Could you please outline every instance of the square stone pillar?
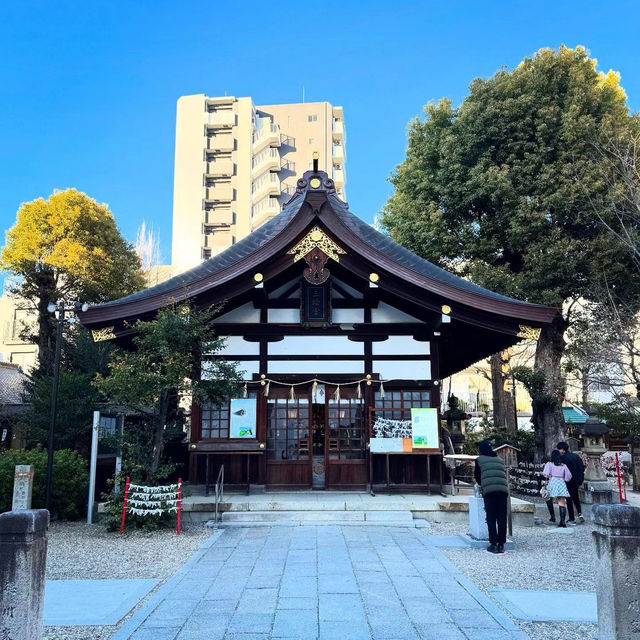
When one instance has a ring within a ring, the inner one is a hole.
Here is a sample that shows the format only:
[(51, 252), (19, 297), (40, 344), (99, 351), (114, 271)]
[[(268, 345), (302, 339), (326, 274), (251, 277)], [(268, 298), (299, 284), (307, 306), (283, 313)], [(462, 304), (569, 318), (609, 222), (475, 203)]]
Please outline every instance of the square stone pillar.
[(596, 529), (593, 533), (598, 558), (597, 573), (597, 591), (599, 640), (640, 640), (640, 508), (626, 505), (599, 505), (594, 507), (592, 513)]
[(31, 509), (32, 496), (34, 472), (34, 467), (30, 465), (16, 465), (14, 477), (14, 485), (12, 507), (12, 511), (21, 510), (27, 510)]
[(6, 512), (0, 515), (0, 637), (12, 640), (38, 640), (42, 637), (47, 540), (46, 533), (49, 522), (49, 512), (45, 510), (23, 510)]
[(475, 496), (469, 498), (469, 535), (476, 540), (488, 541), (489, 539), (488, 528), (486, 518), (486, 514), (483, 497)]

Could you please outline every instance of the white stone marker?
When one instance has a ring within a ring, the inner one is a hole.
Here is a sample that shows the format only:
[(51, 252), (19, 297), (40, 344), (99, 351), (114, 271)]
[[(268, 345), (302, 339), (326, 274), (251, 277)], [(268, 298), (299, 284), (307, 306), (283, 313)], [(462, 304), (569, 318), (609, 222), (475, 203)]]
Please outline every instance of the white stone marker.
[(14, 485), (12, 507), (12, 511), (21, 510), (27, 510), (31, 509), (33, 481), (34, 473), (33, 465), (16, 465), (14, 477)]
[(13, 640), (38, 640), (42, 637), (47, 540), (46, 533), (49, 521), (49, 512), (45, 509), (12, 511), (0, 514), (0, 639)]
[(592, 512), (596, 529), (593, 533), (598, 560), (597, 569), (597, 593), (599, 640), (640, 640), (640, 508), (626, 505), (597, 505)]
[(474, 496), (469, 498), (469, 535), (476, 540), (489, 541), (488, 528), (486, 518), (486, 513), (483, 498), (476, 484), (474, 486)]

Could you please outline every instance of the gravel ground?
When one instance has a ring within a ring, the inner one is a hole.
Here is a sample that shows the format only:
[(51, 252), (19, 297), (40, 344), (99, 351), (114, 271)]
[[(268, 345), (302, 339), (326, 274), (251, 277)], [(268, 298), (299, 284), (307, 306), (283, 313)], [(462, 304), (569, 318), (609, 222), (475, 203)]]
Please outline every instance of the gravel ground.
[[(157, 588), (167, 579), (188, 559), (214, 531), (204, 526), (193, 524), (183, 528), (179, 537), (174, 531), (164, 530), (146, 533), (139, 531), (123, 534), (106, 532), (102, 526), (79, 523), (54, 523), (49, 528), (46, 579), (156, 578), (160, 580)], [(93, 627), (45, 627), (43, 640), (106, 640), (117, 630), (116, 626)], [(140, 605), (152, 595), (155, 589), (122, 622), (127, 620)]]
[[(485, 592), (500, 588), (523, 589), (545, 589), (595, 591), (595, 566), (597, 561), (591, 536), (592, 526), (588, 523), (571, 528), (572, 534), (559, 533), (557, 528), (544, 525), (515, 529), (513, 537), (516, 547), (515, 551), (496, 556), (481, 550), (465, 548), (439, 548), (457, 568)], [(525, 623), (516, 621), (532, 640), (597, 640), (597, 624), (560, 623)], [(430, 532), (434, 535), (454, 535), (467, 532), (468, 525), (434, 523)], [(561, 584), (557, 584), (557, 576), (561, 576)]]

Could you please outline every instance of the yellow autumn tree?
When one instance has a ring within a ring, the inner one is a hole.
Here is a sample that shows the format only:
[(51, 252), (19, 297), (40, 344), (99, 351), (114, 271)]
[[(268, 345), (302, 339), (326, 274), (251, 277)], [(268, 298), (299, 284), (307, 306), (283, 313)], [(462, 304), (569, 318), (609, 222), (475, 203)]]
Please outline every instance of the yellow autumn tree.
[(91, 303), (100, 303), (132, 293), (144, 287), (144, 279), (135, 250), (121, 235), (107, 206), (74, 189), (54, 192), (47, 200), (40, 198), (22, 205), (18, 211), (16, 223), (7, 232), (5, 245), (0, 255), (0, 268), (18, 276), (15, 294), (32, 304), (38, 315), (37, 336), (33, 336), (38, 345), (40, 371), (47, 371), (51, 365), (54, 329), (52, 316), (47, 310), (48, 303), (62, 298), (68, 301), (79, 300)]

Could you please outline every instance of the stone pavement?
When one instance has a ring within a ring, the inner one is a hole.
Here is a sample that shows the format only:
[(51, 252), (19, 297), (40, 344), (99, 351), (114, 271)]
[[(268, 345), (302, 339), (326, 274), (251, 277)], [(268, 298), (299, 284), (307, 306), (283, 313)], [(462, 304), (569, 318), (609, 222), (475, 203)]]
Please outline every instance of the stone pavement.
[(264, 527), (219, 530), (114, 636), (112, 640), (264, 640), (272, 639), (337, 640), (528, 640), (515, 623), (451, 565), (425, 536), (411, 528), (322, 526)]

